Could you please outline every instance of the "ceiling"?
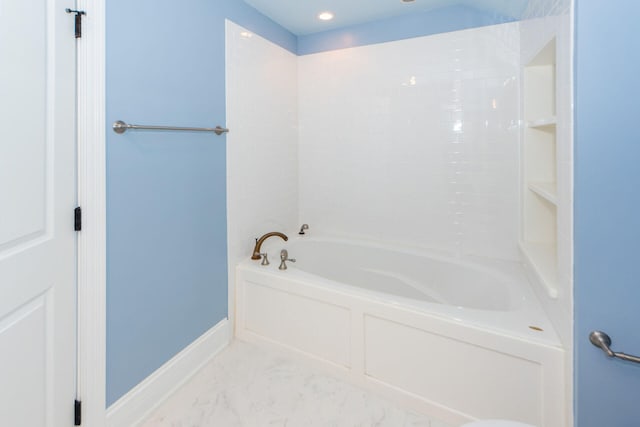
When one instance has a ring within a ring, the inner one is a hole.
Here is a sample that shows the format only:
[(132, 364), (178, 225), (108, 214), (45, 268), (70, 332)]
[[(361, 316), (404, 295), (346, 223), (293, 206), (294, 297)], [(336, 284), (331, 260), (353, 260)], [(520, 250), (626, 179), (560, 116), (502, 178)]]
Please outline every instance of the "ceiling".
[[(408, 3), (398, 0), (243, 0), (296, 35), (304, 35), (319, 32), (411, 13), (425, 12), (443, 7), (454, 6), (468, 6), (488, 13), (495, 14), (519, 20), (529, 0), (418, 0)], [(317, 19), (318, 13), (329, 10), (335, 14), (335, 18), (331, 21), (325, 22)]]

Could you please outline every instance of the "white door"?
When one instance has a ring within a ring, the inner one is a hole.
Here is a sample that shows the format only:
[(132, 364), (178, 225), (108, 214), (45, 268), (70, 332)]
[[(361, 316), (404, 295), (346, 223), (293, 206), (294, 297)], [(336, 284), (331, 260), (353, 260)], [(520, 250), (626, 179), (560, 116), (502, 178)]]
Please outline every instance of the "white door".
[(0, 0), (0, 426), (24, 427), (73, 426), (73, 404), (75, 393), (75, 339), (76, 307), (75, 262), (76, 240), (73, 224), (73, 211), (76, 199), (75, 118), (75, 45), (72, 16), (65, 13), (65, 8), (74, 6), (72, 0)]

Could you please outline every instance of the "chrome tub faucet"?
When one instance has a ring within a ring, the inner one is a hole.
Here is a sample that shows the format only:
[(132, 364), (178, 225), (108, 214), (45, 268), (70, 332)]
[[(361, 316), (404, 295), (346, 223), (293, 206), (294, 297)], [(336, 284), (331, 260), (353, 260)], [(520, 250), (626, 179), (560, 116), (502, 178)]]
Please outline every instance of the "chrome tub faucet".
[(305, 224), (302, 225), (298, 234), (301, 235), (305, 235), (305, 230), (307, 230), (309, 229), (309, 225), (305, 223)]

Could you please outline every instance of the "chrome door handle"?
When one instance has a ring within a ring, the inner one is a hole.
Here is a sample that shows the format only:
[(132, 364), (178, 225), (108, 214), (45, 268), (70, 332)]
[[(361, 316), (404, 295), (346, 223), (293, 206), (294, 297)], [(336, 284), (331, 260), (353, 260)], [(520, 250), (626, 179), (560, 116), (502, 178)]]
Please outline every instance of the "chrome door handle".
[(640, 363), (640, 357), (630, 355), (623, 353), (614, 352), (610, 347), (612, 342), (610, 337), (606, 333), (599, 331), (592, 331), (589, 336), (590, 341), (593, 345), (602, 349), (609, 357), (616, 358), (636, 363)]

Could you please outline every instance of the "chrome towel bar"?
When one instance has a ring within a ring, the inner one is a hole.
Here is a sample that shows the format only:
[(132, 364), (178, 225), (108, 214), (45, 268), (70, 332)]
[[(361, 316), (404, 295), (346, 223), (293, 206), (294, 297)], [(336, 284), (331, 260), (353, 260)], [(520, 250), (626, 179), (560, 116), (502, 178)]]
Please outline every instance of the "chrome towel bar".
[(218, 126), (214, 128), (190, 127), (159, 126), (128, 124), (123, 121), (119, 120), (114, 122), (112, 127), (114, 131), (118, 134), (124, 134), (128, 129), (137, 130), (151, 130), (184, 131), (210, 132), (214, 132), (218, 135), (229, 132), (229, 129)]
[(624, 353), (616, 352), (612, 351), (610, 347), (612, 342), (610, 338), (606, 333), (599, 331), (592, 331), (589, 336), (590, 341), (593, 345), (602, 349), (606, 355), (612, 358), (618, 358), (627, 361), (636, 363), (640, 363), (640, 357), (629, 355)]

